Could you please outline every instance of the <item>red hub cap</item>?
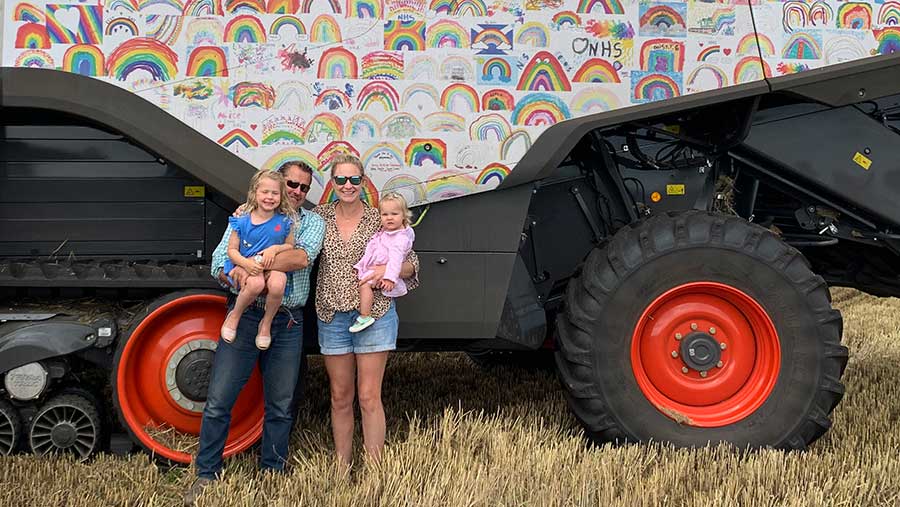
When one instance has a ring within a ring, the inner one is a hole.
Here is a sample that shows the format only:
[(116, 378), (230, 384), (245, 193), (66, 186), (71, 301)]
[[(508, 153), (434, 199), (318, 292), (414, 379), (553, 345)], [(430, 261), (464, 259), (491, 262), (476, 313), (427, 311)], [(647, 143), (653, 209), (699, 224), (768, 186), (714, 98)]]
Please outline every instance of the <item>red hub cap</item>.
[(754, 299), (734, 287), (714, 282), (693, 282), (673, 288), (655, 299), (642, 314), (633, 332), (631, 352), (632, 368), (639, 387), (650, 402), (667, 416), (683, 424), (701, 427), (719, 427), (734, 423), (747, 417), (761, 406), (774, 388), (780, 368), (780, 342), (773, 323), (766, 312)]
[[(213, 349), (217, 346), (221, 325), (225, 316), (225, 297), (211, 294), (197, 294), (176, 299), (159, 307), (142, 320), (130, 336), (122, 351), (116, 374), (116, 393), (123, 418), (136, 438), (150, 451), (169, 460), (182, 463), (191, 463), (191, 454), (172, 449), (153, 439), (147, 431), (148, 427), (165, 426), (190, 435), (199, 435), (205, 392), (204, 386)], [(245, 450), (258, 440), (262, 432), (263, 413), (261, 376), (256, 368), (237, 400), (224, 452), (228, 456)]]

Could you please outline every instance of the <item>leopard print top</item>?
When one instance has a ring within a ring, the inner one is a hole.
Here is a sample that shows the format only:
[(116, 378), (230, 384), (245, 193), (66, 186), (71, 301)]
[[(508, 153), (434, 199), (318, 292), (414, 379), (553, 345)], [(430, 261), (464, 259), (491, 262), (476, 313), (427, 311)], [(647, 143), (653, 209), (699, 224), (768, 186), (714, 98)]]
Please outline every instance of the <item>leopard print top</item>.
[[(316, 289), (316, 309), (318, 318), (327, 323), (331, 322), (336, 312), (345, 312), (358, 309), (359, 304), (358, 277), (353, 267), (364, 255), (367, 243), (381, 227), (379, 210), (364, 203), (365, 211), (356, 229), (351, 236), (348, 243), (344, 243), (336, 224), (335, 207), (338, 201), (334, 202), (317, 206), (312, 210), (323, 218), (326, 226), (322, 250), (319, 257), (320, 261)], [(388, 310), (392, 299), (375, 290), (371, 315), (376, 318), (381, 318)], [(407, 287), (410, 292), (419, 285), (417, 277), (419, 270), (418, 257), (411, 250), (406, 260), (413, 264), (416, 273), (411, 280), (406, 280)]]

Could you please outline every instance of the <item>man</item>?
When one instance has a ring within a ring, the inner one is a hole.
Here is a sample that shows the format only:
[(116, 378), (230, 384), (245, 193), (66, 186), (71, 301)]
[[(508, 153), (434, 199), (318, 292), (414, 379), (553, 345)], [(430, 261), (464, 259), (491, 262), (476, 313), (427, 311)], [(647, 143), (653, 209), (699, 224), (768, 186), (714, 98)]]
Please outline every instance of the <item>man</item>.
[[(288, 188), (287, 198), (301, 216), (295, 238), (295, 249), (277, 254), (271, 269), (287, 273), (290, 286), (272, 325), (272, 343), (269, 349), (261, 351), (254, 344), (255, 329), (264, 313), (265, 296), (260, 297), (242, 316), (234, 343), (220, 341), (215, 355), (201, 427), (199, 447), (195, 461), (198, 477), (184, 495), (185, 505), (192, 505), (204, 487), (216, 479), (223, 466), (223, 453), (231, 420), (231, 410), (258, 360), (263, 380), (265, 410), (260, 463), (260, 470), (282, 471), (287, 456), (288, 442), (293, 423), (293, 399), (302, 357), (302, 309), (309, 295), (311, 267), (320, 251), (325, 231), (325, 222), (318, 215), (302, 208), (312, 180), (312, 168), (300, 161), (288, 161), (278, 169), (285, 177)], [(226, 287), (230, 286), (222, 271), (232, 229), (229, 225), (212, 256), (211, 273)], [(249, 275), (244, 269), (237, 267), (227, 274), (236, 282), (233, 291), (237, 291)]]

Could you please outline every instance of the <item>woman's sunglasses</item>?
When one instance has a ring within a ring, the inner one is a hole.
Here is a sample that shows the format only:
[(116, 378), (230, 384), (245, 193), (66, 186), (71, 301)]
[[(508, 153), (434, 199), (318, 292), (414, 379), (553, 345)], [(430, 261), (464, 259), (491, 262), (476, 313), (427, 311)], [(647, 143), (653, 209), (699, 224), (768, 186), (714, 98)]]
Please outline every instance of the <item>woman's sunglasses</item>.
[(340, 186), (344, 185), (348, 180), (349, 180), (352, 185), (357, 186), (361, 184), (363, 176), (356, 175), (358, 176), (334, 176), (333, 179), (336, 184)]
[(311, 189), (310, 185), (294, 181), (288, 180), (286, 180), (286, 185), (292, 189), (295, 189), (299, 187), (302, 192), (307, 192)]

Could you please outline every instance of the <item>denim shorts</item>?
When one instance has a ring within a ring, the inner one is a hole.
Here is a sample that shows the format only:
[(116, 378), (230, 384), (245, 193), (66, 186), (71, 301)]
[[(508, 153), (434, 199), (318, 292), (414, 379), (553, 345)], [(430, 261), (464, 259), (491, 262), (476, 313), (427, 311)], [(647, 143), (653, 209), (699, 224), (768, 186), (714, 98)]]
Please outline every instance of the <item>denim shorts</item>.
[(318, 340), (322, 355), (339, 355), (351, 353), (360, 354), (387, 351), (396, 349), (396, 345), (399, 323), (394, 301), (392, 301), (387, 313), (369, 327), (358, 333), (352, 333), (348, 330), (360, 313), (355, 310), (348, 312), (336, 312), (331, 322), (327, 324), (319, 318), (318, 322)]

